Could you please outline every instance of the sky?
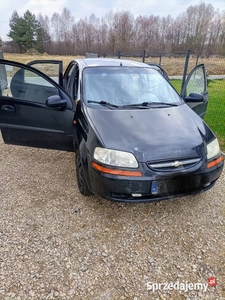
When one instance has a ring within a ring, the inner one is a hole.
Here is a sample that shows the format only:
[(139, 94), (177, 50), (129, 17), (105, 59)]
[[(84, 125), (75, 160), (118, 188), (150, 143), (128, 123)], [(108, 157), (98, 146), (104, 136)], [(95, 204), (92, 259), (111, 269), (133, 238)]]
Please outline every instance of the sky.
[[(98, 17), (103, 17), (109, 10), (118, 11), (127, 10), (131, 12), (135, 17), (141, 15), (158, 15), (162, 17), (170, 14), (173, 18), (186, 10), (190, 6), (199, 4), (203, 1), (189, 0), (170, 0), (168, 1), (162, 0), (93, 0), (3, 0), (0, 5), (0, 37), (5, 41), (10, 30), (9, 25), (9, 20), (14, 10), (16, 10), (21, 17), (25, 11), (29, 10), (37, 16), (40, 12), (44, 16), (46, 15), (51, 17), (54, 12), (61, 13), (64, 7), (70, 10), (74, 17), (75, 21), (86, 16), (89, 17), (93, 12)], [(206, 4), (212, 3), (213, 7), (221, 12), (225, 9), (225, 0), (210, 0), (212, 1), (204, 0)]]

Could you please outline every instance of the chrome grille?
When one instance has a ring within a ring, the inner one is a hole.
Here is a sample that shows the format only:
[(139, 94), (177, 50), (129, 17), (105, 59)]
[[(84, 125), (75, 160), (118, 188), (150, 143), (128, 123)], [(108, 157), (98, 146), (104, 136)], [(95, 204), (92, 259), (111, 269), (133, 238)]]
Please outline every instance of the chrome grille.
[(198, 164), (201, 160), (201, 158), (195, 158), (191, 159), (187, 159), (175, 160), (159, 162), (147, 162), (147, 166), (152, 169), (154, 170), (161, 171), (173, 171), (182, 169), (186, 169), (194, 166)]

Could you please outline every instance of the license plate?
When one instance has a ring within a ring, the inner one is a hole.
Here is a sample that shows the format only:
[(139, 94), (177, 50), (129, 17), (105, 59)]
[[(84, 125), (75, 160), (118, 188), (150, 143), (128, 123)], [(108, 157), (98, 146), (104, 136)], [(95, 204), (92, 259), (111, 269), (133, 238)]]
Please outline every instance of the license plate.
[(157, 181), (153, 181), (151, 187), (151, 193), (156, 195), (157, 193), (158, 195), (158, 182)]
[(191, 177), (182, 177), (169, 179), (156, 181), (152, 181), (151, 188), (151, 194), (156, 195), (172, 195), (178, 193), (185, 193), (190, 191), (194, 191), (199, 188), (201, 187), (201, 180), (200, 176), (193, 176)]

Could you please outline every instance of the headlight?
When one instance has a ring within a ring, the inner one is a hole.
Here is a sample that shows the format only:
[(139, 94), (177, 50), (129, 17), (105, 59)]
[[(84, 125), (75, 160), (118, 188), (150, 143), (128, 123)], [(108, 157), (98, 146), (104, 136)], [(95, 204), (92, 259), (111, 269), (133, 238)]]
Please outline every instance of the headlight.
[(96, 147), (94, 151), (94, 159), (104, 164), (113, 166), (122, 167), (134, 168), (138, 168), (138, 163), (135, 157), (132, 153), (114, 150), (104, 148)]
[(207, 145), (207, 159), (210, 159), (218, 155), (220, 151), (219, 143), (218, 142), (217, 138), (214, 139), (214, 140)]

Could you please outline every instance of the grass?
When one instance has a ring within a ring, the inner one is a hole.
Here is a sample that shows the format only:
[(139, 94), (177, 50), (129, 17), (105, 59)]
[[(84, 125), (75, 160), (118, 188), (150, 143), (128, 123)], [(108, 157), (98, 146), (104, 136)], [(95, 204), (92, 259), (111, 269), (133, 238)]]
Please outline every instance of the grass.
[[(224, 120), (225, 112), (225, 81), (223, 80), (210, 80), (208, 84), (209, 101), (207, 111), (204, 120), (206, 122), (216, 135), (219, 141), (220, 145), (222, 151), (225, 151), (225, 118)], [(181, 80), (171, 80), (171, 82), (178, 92), (180, 92), (181, 86)]]
[[(208, 89), (209, 95), (209, 102), (207, 112), (205, 117), (205, 121), (211, 128), (217, 136), (219, 140), (220, 144), (222, 150), (225, 151), (225, 117), (224, 119), (225, 113), (225, 81), (223, 80), (214, 80), (210, 82), (209, 83)], [(222, 82), (223, 84), (220, 83)]]

